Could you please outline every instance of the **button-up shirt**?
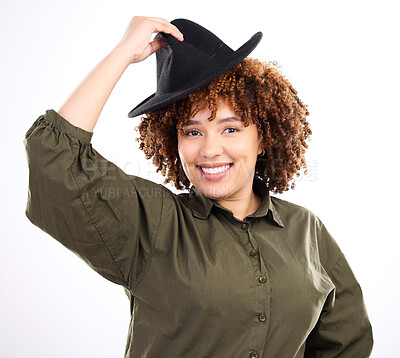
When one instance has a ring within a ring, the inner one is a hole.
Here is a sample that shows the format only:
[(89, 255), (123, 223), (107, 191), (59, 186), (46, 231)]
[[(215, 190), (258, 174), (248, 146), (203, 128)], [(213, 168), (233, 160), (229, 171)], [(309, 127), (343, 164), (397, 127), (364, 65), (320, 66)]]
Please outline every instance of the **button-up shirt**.
[(91, 143), (92, 133), (73, 125), (53, 110), (48, 110), (29, 127), (24, 140), (29, 168), (29, 191), (26, 214), (30, 221), (75, 253), (106, 279), (123, 286), (130, 300), (131, 316), (125, 357), (150, 358), (158, 357), (275, 358), (319, 357), (368, 358), (373, 345), (372, 332), (363, 300), (362, 291), (345, 257), (332, 236), (318, 217), (306, 208), (270, 195), (268, 188), (261, 180), (254, 178), (253, 189), (263, 200), (254, 213), (240, 220), (229, 210), (203, 194), (193, 186), (186, 192), (176, 194), (164, 186), (140, 177), (127, 174), (95, 150)]

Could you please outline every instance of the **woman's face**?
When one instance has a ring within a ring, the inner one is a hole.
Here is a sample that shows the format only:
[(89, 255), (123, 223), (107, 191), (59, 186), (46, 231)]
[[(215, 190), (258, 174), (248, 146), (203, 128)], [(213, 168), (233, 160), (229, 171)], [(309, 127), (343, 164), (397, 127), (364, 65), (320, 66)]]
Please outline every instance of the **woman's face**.
[(184, 128), (184, 135), (178, 134), (178, 151), (185, 174), (193, 185), (206, 196), (215, 200), (220, 200), (232, 197), (240, 198), (242, 193), (251, 193), (257, 157), (262, 151), (261, 140), (258, 134), (256, 125), (252, 123), (246, 128), (229, 104), (220, 99), (215, 119), (211, 121), (206, 120), (212, 114), (208, 107), (200, 111), (192, 118), (188, 122)]

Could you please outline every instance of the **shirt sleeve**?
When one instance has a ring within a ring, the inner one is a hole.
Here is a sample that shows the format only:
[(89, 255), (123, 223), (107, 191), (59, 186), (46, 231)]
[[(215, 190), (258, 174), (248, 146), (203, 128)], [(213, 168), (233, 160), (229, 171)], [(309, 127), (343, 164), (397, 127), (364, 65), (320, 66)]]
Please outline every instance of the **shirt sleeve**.
[(340, 250), (337, 244), (324, 225), (320, 223), (318, 240), (321, 262), (335, 287), (328, 298), (317, 324), (307, 339), (305, 357), (310, 358), (332, 358), (336, 357), (347, 358), (365, 358), (370, 356), (373, 345), (373, 341), (372, 330), (364, 302), (361, 288), (354, 275), (344, 255)]
[(117, 166), (103, 157), (91, 146), (92, 133), (73, 125), (53, 110), (48, 110), (34, 122), (25, 135), (24, 142), (29, 170), (29, 180), (28, 197), (25, 214), (30, 221), (76, 254), (98, 273), (112, 282), (131, 288), (137, 283), (151, 253), (151, 248), (160, 227), (163, 201), (163, 186), (142, 178), (127, 174)]

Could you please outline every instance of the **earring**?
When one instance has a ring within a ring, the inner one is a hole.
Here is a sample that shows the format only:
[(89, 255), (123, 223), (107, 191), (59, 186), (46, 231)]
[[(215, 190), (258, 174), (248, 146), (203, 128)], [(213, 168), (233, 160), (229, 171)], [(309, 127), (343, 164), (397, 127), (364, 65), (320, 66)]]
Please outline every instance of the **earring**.
[(265, 149), (263, 149), (262, 154), (261, 152), (260, 156), (264, 156), (265, 154)]

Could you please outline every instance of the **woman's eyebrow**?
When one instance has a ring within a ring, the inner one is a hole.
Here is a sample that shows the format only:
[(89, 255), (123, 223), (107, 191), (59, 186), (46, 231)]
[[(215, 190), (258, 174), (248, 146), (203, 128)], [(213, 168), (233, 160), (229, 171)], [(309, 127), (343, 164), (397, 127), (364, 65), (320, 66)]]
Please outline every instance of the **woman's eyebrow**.
[[(227, 122), (233, 122), (238, 121), (240, 120), (234, 117), (227, 117), (225, 118), (219, 119), (217, 122), (217, 124), (219, 124)], [(201, 122), (197, 120), (189, 119), (187, 123), (186, 122), (186, 126), (194, 125), (198, 125), (202, 123)]]

